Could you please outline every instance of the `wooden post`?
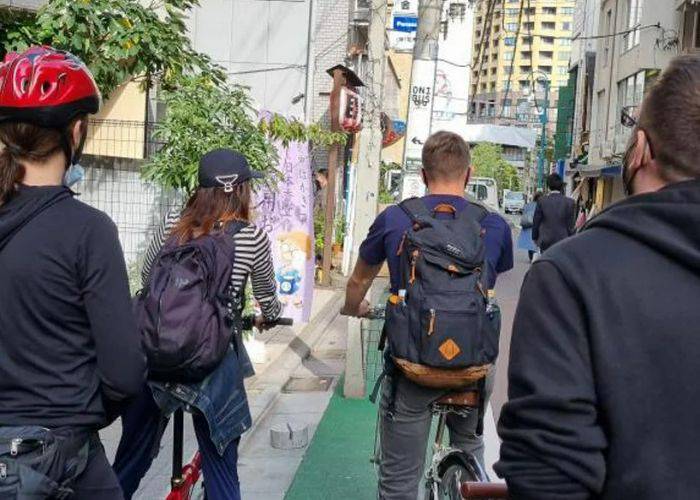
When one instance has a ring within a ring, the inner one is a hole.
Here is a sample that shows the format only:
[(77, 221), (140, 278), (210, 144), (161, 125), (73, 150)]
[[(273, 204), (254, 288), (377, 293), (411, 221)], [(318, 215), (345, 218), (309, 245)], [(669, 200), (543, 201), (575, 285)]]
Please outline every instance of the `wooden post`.
[[(321, 284), (327, 286), (331, 284), (331, 269), (333, 238), (336, 206), (336, 187), (337, 167), (340, 154), (340, 144), (333, 144), (329, 150), (327, 174), (328, 178), (326, 198), (324, 229), (324, 246), (322, 262), (322, 277)], [(330, 101), (331, 131), (340, 131), (340, 126), (338, 118), (339, 112), (338, 105), (341, 87), (346, 83), (345, 75), (342, 69), (335, 69), (333, 72), (333, 87), (331, 92)]]

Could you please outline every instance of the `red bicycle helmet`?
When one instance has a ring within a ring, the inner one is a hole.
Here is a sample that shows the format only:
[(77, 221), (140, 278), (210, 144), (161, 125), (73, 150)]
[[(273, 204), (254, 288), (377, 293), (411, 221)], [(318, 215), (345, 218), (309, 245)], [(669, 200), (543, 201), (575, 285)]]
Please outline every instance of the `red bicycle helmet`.
[(64, 128), (75, 118), (82, 114), (94, 114), (99, 111), (101, 104), (101, 94), (90, 72), (83, 62), (72, 54), (49, 47), (31, 47), (22, 54), (10, 53), (0, 65), (0, 122), (24, 122), (47, 128)]

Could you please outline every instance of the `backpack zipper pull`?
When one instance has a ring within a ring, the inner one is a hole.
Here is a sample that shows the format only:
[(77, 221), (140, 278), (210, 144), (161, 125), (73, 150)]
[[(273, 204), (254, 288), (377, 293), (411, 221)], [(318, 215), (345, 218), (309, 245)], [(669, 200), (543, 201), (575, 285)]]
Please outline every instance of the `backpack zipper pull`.
[(22, 443), (23, 440), (19, 438), (16, 438), (11, 440), (10, 447), (10, 455), (14, 457), (18, 455), (19, 451), (19, 447)]
[(411, 273), (410, 278), (408, 283), (412, 285), (415, 282), (416, 278), (416, 274), (417, 260), (419, 253), (416, 249), (412, 254), (411, 267)]
[(430, 336), (434, 333), (435, 329), (436, 314), (436, 310), (434, 309), (430, 309), (430, 318), (428, 332), (428, 336)]

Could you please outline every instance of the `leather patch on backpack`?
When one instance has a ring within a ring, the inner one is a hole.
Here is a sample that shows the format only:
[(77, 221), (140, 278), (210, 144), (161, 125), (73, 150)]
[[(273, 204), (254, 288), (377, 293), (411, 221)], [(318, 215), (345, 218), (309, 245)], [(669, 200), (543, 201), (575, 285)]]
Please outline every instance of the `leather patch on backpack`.
[(458, 345), (451, 339), (448, 339), (440, 345), (439, 350), (441, 354), (446, 360), (450, 361), (460, 354), (461, 350)]

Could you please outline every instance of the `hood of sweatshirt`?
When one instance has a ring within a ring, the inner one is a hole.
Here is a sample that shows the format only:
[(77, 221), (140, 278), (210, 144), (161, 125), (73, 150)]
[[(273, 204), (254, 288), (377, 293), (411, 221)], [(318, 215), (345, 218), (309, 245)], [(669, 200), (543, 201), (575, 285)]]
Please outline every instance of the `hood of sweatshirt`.
[(0, 251), (4, 248), (14, 235), (36, 216), (51, 206), (74, 195), (69, 188), (62, 186), (43, 186), (39, 187), (27, 186), (20, 186), (16, 194), (5, 204), (0, 207)]
[(631, 197), (606, 209), (588, 223), (584, 231), (593, 228), (603, 228), (618, 232), (668, 256), (681, 265), (696, 273), (700, 272), (700, 179), (674, 184), (656, 192)]

